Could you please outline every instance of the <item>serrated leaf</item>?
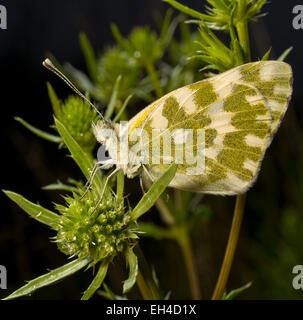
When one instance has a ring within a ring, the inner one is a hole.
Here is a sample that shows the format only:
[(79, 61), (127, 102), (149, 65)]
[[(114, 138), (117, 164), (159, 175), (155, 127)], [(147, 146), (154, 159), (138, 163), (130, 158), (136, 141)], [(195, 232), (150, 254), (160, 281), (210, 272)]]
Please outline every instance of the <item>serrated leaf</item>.
[(169, 167), (158, 180), (154, 182), (150, 189), (144, 195), (139, 202), (132, 212), (131, 211), (130, 215), (134, 220), (136, 220), (146, 212), (154, 205), (157, 200), (167, 187), (174, 177), (177, 169), (177, 165), (173, 163)]
[(17, 290), (3, 300), (8, 300), (27, 295), (32, 293), (38, 289), (49, 285), (62, 279), (67, 277), (83, 268), (88, 263), (88, 259), (77, 259), (65, 265), (53, 270), (48, 273), (28, 282), (26, 285)]
[(124, 282), (123, 287), (123, 294), (127, 293), (134, 285), (135, 284), (138, 272), (138, 259), (137, 257), (134, 253), (132, 249), (133, 248), (128, 247), (125, 253), (125, 257), (129, 268), (129, 275), (128, 279)]
[(21, 195), (13, 192), (11, 191), (3, 190), (4, 193), (21, 208), (32, 217), (38, 221), (49, 226), (54, 229), (57, 230), (59, 223), (60, 216), (53, 212), (45, 208), (40, 205), (32, 203)]

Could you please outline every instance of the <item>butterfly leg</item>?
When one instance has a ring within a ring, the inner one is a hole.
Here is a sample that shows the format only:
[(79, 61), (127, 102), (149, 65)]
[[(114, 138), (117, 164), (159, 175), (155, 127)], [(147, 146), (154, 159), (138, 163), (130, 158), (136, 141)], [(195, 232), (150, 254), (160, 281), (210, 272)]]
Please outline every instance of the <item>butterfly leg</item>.
[(154, 182), (154, 179), (151, 175), (147, 169), (145, 165), (143, 165), (143, 168), (145, 172), (149, 178), (152, 183)]
[(143, 194), (144, 196), (145, 192), (143, 182), (142, 175), (141, 173), (139, 177), (140, 181), (140, 186)]
[(101, 193), (101, 195), (96, 206), (92, 212), (91, 214), (93, 214), (96, 210), (98, 206), (99, 206), (103, 199), (107, 185), (110, 179), (116, 175), (121, 169), (120, 168), (116, 168), (113, 172), (108, 175), (105, 181), (103, 189)]
[(84, 187), (86, 188), (86, 190), (82, 196), (81, 196), (80, 200), (82, 200), (88, 192), (91, 187), (93, 181), (96, 174), (99, 169), (101, 169), (102, 166), (100, 162), (96, 162), (94, 166), (89, 179), (87, 181)]

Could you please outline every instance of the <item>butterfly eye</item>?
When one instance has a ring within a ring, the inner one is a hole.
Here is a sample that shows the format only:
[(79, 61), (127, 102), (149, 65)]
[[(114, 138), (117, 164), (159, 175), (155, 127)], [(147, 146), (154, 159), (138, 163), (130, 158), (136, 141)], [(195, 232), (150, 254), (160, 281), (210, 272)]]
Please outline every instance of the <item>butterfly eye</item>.
[(101, 145), (98, 150), (97, 155), (98, 162), (104, 162), (111, 159), (110, 155), (109, 154), (108, 150), (107, 150), (105, 145)]

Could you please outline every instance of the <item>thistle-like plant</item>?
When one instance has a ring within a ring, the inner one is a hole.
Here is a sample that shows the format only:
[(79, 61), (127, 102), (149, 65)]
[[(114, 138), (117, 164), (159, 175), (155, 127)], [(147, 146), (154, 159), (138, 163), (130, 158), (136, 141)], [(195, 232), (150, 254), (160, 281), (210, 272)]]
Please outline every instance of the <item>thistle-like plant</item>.
[[(85, 190), (81, 184), (75, 182), (71, 185), (56, 185), (59, 190), (72, 191), (72, 195), (64, 196), (65, 204), (56, 204), (54, 209), (58, 212), (49, 210), (39, 205), (34, 204), (20, 195), (10, 191), (4, 191), (6, 195), (16, 203), (33, 218), (51, 227), (56, 233), (52, 240), (56, 243), (61, 252), (75, 259), (71, 262), (31, 281), (10, 295), (5, 299), (11, 299), (29, 294), (42, 287), (53, 283), (72, 274), (85, 267), (91, 267), (100, 264), (97, 274), (88, 289), (84, 293), (81, 299), (89, 299), (101, 285), (106, 275), (109, 265), (118, 253), (123, 253), (129, 267), (129, 278), (124, 282), (123, 289), (124, 293), (128, 292), (135, 283), (138, 271), (138, 260), (132, 249), (136, 244), (138, 237), (137, 219), (149, 210), (173, 178), (176, 170), (176, 165), (171, 165), (161, 178), (155, 182), (133, 210), (125, 206), (124, 199), (124, 176), (120, 174), (117, 178), (116, 192), (112, 191), (109, 186), (106, 190), (105, 195), (100, 206), (95, 210), (103, 185), (104, 178), (98, 175), (93, 183), (93, 190), (82, 199), (81, 196)], [(56, 127), (64, 144), (69, 150), (74, 160), (78, 164), (87, 180), (93, 167), (93, 161), (74, 139), (63, 123), (56, 119)], [(53, 184), (52, 189), (57, 188)]]
[[(54, 230), (55, 234), (51, 241), (56, 243), (59, 250), (73, 260), (65, 265), (35, 279), (30, 281), (25, 285), (11, 294), (5, 299), (11, 299), (30, 294), (41, 287), (49, 285), (74, 273), (85, 267), (99, 268), (89, 288), (84, 293), (81, 299), (89, 299), (101, 285), (107, 273), (109, 265), (114, 259), (117, 254), (124, 254), (129, 270), (129, 278), (123, 283), (123, 293), (127, 293), (132, 288), (136, 281), (138, 272), (138, 259), (133, 250), (139, 240), (138, 233), (137, 220), (152, 207), (155, 202), (173, 178), (176, 170), (176, 165), (172, 165), (153, 185), (133, 209), (125, 205), (124, 190), (124, 174), (118, 174), (116, 181), (116, 188), (114, 192), (112, 184), (106, 187), (103, 199), (100, 205), (96, 207), (104, 186), (106, 176), (98, 173), (92, 182), (92, 190), (83, 197), (86, 189), (81, 182), (71, 180), (70, 184), (57, 183), (43, 188), (72, 193), (63, 195), (64, 204), (55, 204), (53, 211), (31, 202), (22, 196), (10, 191), (4, 191), (6, 195), (32, 217), (42, 223), (46, 224)], [(50, 134), (36, 128), (19, 118), (16, 119), (34, 133), (45, 139), (56, 143), (67, 148), (86, 179), (90, 179), (94, 165), (93, 148), (97, 144), (92, 132), (91, 125), (99, 117), (93, 109), (78, 96), (70, 96), (63, 104), (58, 98), (52, 86), (48, 83), (48, 90), (55, 117), (55, 123), (53, 127), (59, 135)], [(108, 108), (105, 113), (108, 117), (112, 117), (118, 94), (119, 86), (115, 84)], [(146, 285), (139, 285), (146, 297), (159, 298), (157, 287), (151, 279), (150, 289), (154, 294), (144, 292)], [(138, 282), (141, 283), (145, 281), (140, 275)], [(124, 109), (130, 99), (125, 99)], [(119, 114), (116, 114), (114, 121), (118, 120)]]

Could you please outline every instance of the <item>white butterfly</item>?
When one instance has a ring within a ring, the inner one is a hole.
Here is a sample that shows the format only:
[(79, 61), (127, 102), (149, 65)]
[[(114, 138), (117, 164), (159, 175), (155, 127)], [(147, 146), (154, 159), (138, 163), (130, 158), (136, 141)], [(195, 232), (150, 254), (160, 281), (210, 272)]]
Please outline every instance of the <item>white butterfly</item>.
[[(278, 61), (259, 61), (240, 66), (208, 79), (174, 90), (145, 108), (129, 121), (126, 131), (122, 134), (120, 125), (102, 119), (93, 125), (93, 131), (98, 141), (103, 145), (110, 155), (109, 159), (97, 162), (92, 174), (91, 181), (98, 168), (107, 169), (116, 166), (115, 170), (108, 176), (106, 183), (121, 169), (127, 177), (132, 178), (139, 175), (152, 180), (157, 180), (169, 166), (165, 152), (166, 142), (170, 141), (170, 162), (176, 162), (177, 153), (185, 158), (189, 153), (184, 136), (180, 139), (175, 133), (181, 130), (185, 133), (192, 130), (197, 138), (197, 132), (203, 130), (205, 139), (200, 143), (192, 140), (191, 145), (197, 157), (198, 147), (203, 144), (204, 170), (197, 174), (188, 174), (188, 169), (192, 168), (194, 164), (178, 163), (176, 174), (169, 186), (179, 189), (212, 194), (230, 195), (243, 193), (249, 189), (256, 180), (263, 157), (275, 134), (287, 109), (292, 91), (292, 70), (288, 64)], [(47, 59), (43, 64), (61, 77), (82, 97), (87, 100)], [(121, 137), (125, 138), (128, 146), (132, 146), (124, 154), (120, 149), (123, 143)], [(143, 150), (147, 155), (148, 161), (142, 161), (142, 154)], [(151, 162), (156, 150), (158, 162)], [(151, 147), (157, 139), (158, 143), (157, 148)], [(136, 137), (140, 144), (133, 144)]]

